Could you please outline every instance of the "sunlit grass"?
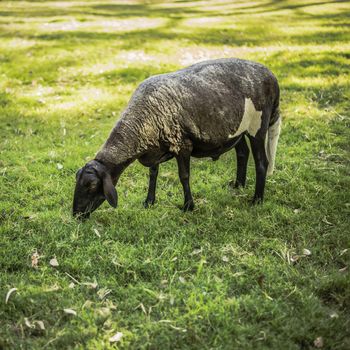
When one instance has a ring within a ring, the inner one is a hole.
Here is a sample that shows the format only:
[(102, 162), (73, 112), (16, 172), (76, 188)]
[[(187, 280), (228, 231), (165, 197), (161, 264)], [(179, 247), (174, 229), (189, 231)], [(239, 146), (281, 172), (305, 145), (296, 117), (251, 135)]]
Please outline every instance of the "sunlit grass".
[[(347, 1), (236, 1), (226, 0), (204, 1), (4, 1), (0, 2), (0, 269), (0, 349), (74, 348), (87, 349), (115, 348), (108, 339), (118, 331), (124, 334), (118, 348), (146, 349), (313, 349), (317, 338), (322, 337), (323, 349), (350, 349), (349, 219), (350, 215), (349, 170), (350, 57), (349, 10)], [(235, 154), (229, 151), (216, 162), (193, 159), (191, 180), (196, 206), (195, 212), (184, 214), (178, 208), (183, 200), (175, 163), (171, 161), (161, 166), (155, 207), (145, 211), (142, 206), (147, 187), (147, 170), (136, 162), (128, 168), (118, 184), (119, 206), (116, 211), (104, 204), (86, 223), (77, 223), (71, 216), (71, 203), (76, 170), (93, 157), (108, 135), (137, 85), (149, 76), (171, 71), (199, 61), (220, 57), (238, 57), (261, 62), (272, 70), (280, 81), (283, 128), (278, 151), (276, 172), (267, 182), (265, 204), (260, 207), (250, 207), (249, 202), (254, 190), (254, 163), (249, 161), (247, 189), (232, 192), (226, 186), (235, 174)], [(34, 251), (40, 256), (37, 270), (30, 265)], [(18, 288), (4, 304), (6, 294), (12, 288)], [(60, 265), (55, 268), (48, 264), (54, 256)], [(63, 312), (66, 308), (76, 310), (77, 317)], [(44, 321), (45, 330), (41, 330), (35, 321)], [(300, 257), (305, 249), (312, 254)]]

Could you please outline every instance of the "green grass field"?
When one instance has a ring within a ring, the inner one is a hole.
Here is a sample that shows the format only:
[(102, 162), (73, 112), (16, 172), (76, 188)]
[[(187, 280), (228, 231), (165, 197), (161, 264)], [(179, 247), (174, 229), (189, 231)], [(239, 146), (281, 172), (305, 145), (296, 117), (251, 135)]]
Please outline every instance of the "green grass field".
[[(1, 1), (0, 6), (0, 312), (0, 349), (315, 349), (350, 349), (350, 48), (350, 3), (345, 1), (260, 1), (94, 1)], [(122, 176), (118, 184), (119, 207), (115, 210), (105, 204), (83, 224), (70, 217), (76, 170), (93, 157), (105, 140), (137, 85), (148, 76), (177, 69), (201, 60), (220, 57), (239, 57), (261, 62), (272, 70), (280, 81), (283, 125), (278, 151), (276, 173), (268, 179), (264, 205), (255, 207), (249, 205), (255, 182), (254, 165), (250, 158), (247, 189), (230, 191), (226, 184), (235, 177), (235, 152), (228, 152), (217, 161), (193, 159), (191, 180), (196, 210), (185, 214), (177, 208), (184, 202), (174, 160), (161, 166), (156, 205), (148, 210), (143, 209), (142, 202), (146, 195), (148, 170), (135, 161)], [(109, 339), (118, 332), (124, 334), (118, 342)], [(59, 266), (50, 266), (55, 257)]]

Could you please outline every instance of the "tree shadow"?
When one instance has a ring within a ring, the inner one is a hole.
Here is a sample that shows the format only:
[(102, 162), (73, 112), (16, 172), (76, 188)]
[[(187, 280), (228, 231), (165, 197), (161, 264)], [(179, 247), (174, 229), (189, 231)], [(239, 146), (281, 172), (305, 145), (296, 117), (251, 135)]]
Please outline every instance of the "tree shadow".
[[(8, 73), (11, 78), (19, 77), (26, 85), (42, 71), (50, 72), (48, 76), (51, 82), (58, 78), (57, 66), (77, 66), (82, 63), (79, 57), (55, 58), (45, 61), (46, 51), (54, 47), (66, 50), (88, 47), (97, 49), (112, 45), (115, 50), (144, 50), (164, 47), (166, 51), (171, 42), (179, 42), (181, 46), (212, 47), (264, 47), (282, 43), (286, 45), (306, 45), (330, 43), (348, 43), (348, 31), (321, 31), (318, 26), (313, 32), (305, 31), (288, 34), (279, 30), (282, 19), (275, 17), (275, 22), (267, 18), (250, 17), (234, 26), (204, 27), (182, 27), (182, 19), (215, 16), (227, 16), (233, 13), (235, 16), (241, 13), (246, 15), (290, 9), (292, 18), (304, 21), (326, 19), (321, 25), (326, 25), (331, 21), (331, 26), (346, 24), (349, 11), (344, 8), (336, 13), (314, 14), (301, 12), (303, 8), (323, 4), (331, 4), (345, 1), (316, 1), (296, 4), (291, 1), (270, 1), (247, 7), (244, 1), (226, 13), (221, 10), (225, 6), (209, 11), (205, 8), (195, 5), (188, 7), (185, 2), (178, 1), (176, 6), (161, 7), (158, 3), (144, 3), (123, 4), (102, 2), (97, 4), (87, 2), (82, 5), (74, 5), (58, 9), (51, 7), (50, 2), (41, 1), (42, 7), (34, 6), (24, 11), (20, 5), (0, 13), (22, 19), (29, 17), (42, 17), (46, 21), (53, 22), (62, 20), (59, 16), (69, 16), (65, 21), (76, 15), (79, 22), (90, 17), (130, 18), (143, 17), (166, 18), (165, 24), (152, 28), (134, 30), (130, 28), (117, 32), (103, 32), (92, 29), (83, 30), (57, 31), (45, 33), (24, 31), (14, 28), (2, 26), (0, 37), (8, 39), (33, 39), (38, 43), (30, 49), (15, 48), (10, 57), (0, 55), (0, 59), (7, 65), (12, 60), (24, 63), (22, 67), (28, 67), (28, 73), (21, 68)], [(322, 55), (309, 55), (305, 58), (291, 60), (287, 49), (282, 45), (279, 54), (268, 53), (268, 60), (277, 76), (281, 76), (282, 85), (287, 89), (307, 92), (309, 88), (295, 83), (286, 85), (283, 76), (290, 74), (307, 78), (317, 75), (330, 79), (342, 73), (341, 70), (349, 71), (349, 63), (340, 62), (332, 52)], [(157, 67), (145, 64), (140, 68), (133, 63), (129, 69), (120, 69), (99, 74), (92, 74), (92, 79), (99, 77), (107, 83), (115, 80), (125, 84), (141, 81), (153, 74), (163, 73), (165, 65)], [(23, 57), (32, 50), (44, 56), (33, 61), (40, 64), (25, 63)], [(341, 99), (343, 95), (330, 92), (322, 94), (335, 103)], [(325, 99), (315, 97), (322, 108)], [(349, 55), (344, 52), (344, 58), (349, 60)], [(85, 78), (81, 77), (83, 83)]]
[(124, 84), (134, 83), (141, 82), (151, 76), (161, 74), (165, 72), (165, 70), (163, 66), (154, 67), (154, 65), (145, 65), (141, 68), (135, 67), (134, 66), (129, 68), (119, 69), (109, 71), (99, 74), (101, 78)]
[[(24, 12), (22, 7), (11, 7), (0, 10), (0, 16), (5, 17), (11, 16), (16, 18), (37, 17), (80, 16), (102, 16), (118, 18), (129, 17), (170, 17), (209, 16), (229, 16), (233, 15), (237, 16), (255, 14), (269, 13), (286, 10), (299, 10), (310, 7), (328, 4), (346, 3), (347, 0), (318, 1), (301, 3), (296, 4), (289, 0), (274, 0), (267, 2), (246, 6), (245, 1), (238, 2), (244, 6), (236, 6), (230, 9), (230, 3), (224, 3), (216, 10), (208, 10), (204, 7), (199, 7), (198, 5), (192, 6), (185, 5), (189, 1), (173, 1), (177, 4), (184, 4), (184, 6), (162, 6), (166, 1), (129, 3), (122, 4), (120, 3), (108, 3), (90, 4), (87, 2), (83, 5), (80, 3), (73, 5), (65, 7), (50, 7), (51, 1), (34, 1), (31, 7), (26, 7)], [(36, 3), (48, 5), (35, 6)]]
[(260, 14), (258, 13), (274, 12), (284, 10), (291, 10), (302, 9), (306, 8), (320, 5), (340, 3), (345, 3), (349, 0), (343, 0), (321, 1), (323, 0), (318, 1), (301, 3), (294, 3), (290, 1), (286, 0), (273, 0), (268, 2), (260, 4), (249, 6), (250, 10), (254, 9), (254, 13)]
[(83, 5), (81, 4), (74, 6), (55, 8), (50, 7), (49, 4), (45, 7), (44, 6), (36, 7), (35, 6), (27, 8), (25, 12), (20, 6), (16, 9), (12, 8), (0, 11), (0, 16), (5, 17), (27, 18), (28, 17), (44, 17), (73, 16), (101, 16), (118, 18), (133, 17), (165, 17), (177, 15), (182, 16), (196, 15), (203, 14), (203, 11), (186, 6), (172, 7), (163, 8), (151, 3), (131, 3), (127, 4), (109, 3), (101, 3), (97, 5), (91, 5), (87, 2)]
[(105, 32), (81, 29), (66, 31), (59, 30), (47, 33), (22, 32), (15, 28), (11, 30), (11, 25), (3, 29), (0, 37), (10, 38), (15, 36), (21, 38), (34, 39), (48, 41), (63, 42), (67, 41), (76, 44), (87, 42), (108, 41), (112, 42), (119, 41), (118, 46), (122, 49), (140, 48), (157, 44), (157, 42), (179, 40), (197, 45), (262, 46), (285, 41), (292, 44), (305, 44), (329, 42), (348, 42), (348, 35), (344, 32), (327, 32), (318, 30), (311, 33), (302, 32), (289, 35), (280, 32), (278, 21), (274, 23), (262, 18), (253, 17), (239, 23), (239, 29), (228, 27), (193, 27), (184, 29), (181, 25), (183, 19), (216, 16), (222, 17), (231, 15), (235, 16), (257, 14), (264, 12), (272, 12), (289, 9), (293, 11), (291, 16), (295, 16), (297, 20), (317, 19), (324, 18), (337, 20), (337, 24), (346, 23), (350, 11), (344, 10), (336, 14), (332, 13), (322, 14), (310, 14), (302, 12), (302, 8), (323, 4), (343, 2), (344, 1), (316, 1), (309, 3), (295, 4), (289, 1), (278, 1), (275, 0), (250, 6), (241, 6), (224, 11), (226, 4), (221, 8), (209, 11), (204, 8), (196, 8), (192, 6), (171, 6), (163, 7), (157, 3), (137, 3), (127, 4), (109, 3), (74, 5), (64, 8), (54, 9), (48, 6), (33, 7), (24, 12), (20, 7), (0, 12), (1, 16), (13, 16), (17, 18), (34, 17), (42, 17), (51, 22), (60, 21), (59, 16), (76, 16), (77, 21), (83, 21), (90, 17), (108, 17), (118, 19), (139, 17), (162, 18), (166, 20), (165, 25), (152, 28), (135, 30), (129, 26), (120, 31)]
[[(227, 29), (216, 28), (194, 29), (188, 32), (176, 30), (176, 21), (171, 20), (170, 24), (156, 28), (119, 32), (97, 32), (81, 31), (77, 30), (73, 31), (60, 31), (44, 34), (17, 33), (18, 38), (42, 40), (50, 42), (51, 41), (71, 43), (97, 42), (109, 41), (121, 49), (132, 49), (155, 45), (159, 42), (176, 40), (181, 41), (185, 40), (188, 44), (219, 46), (223, 45), (235, 47), (238, 46), (265, 46), (278, 43), (282, 41), (289, 44), (305, 45), (306, 44), (322, 44), (326, 42), (331, 42), (348, 43), (348, 34), (345, 32), (332, 32), (318, 31), (308, 34), (301, 33), (288, 36), (277, 31), (268, 23), (264, 26), (256, 26), (248, 24), (240, 31), (231, 28)], [(1, 37), (12, 38), (14, 34), (11, 30), (1, 34)]]

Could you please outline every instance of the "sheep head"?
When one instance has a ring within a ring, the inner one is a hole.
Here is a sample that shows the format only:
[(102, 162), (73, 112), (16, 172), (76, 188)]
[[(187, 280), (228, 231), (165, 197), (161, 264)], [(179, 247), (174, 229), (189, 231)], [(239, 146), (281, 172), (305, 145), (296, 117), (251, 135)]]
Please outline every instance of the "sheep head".
[(115, 208), (117, 205), (118, 196), (110, 173), (105, 165), (95, 159), (86, 164), (83, 168), (79, 169), (76, 175), (76, 183), (73, 204), (73, 216), (85, 219), (89, 217), (91, 213), (99, 207), (104, 202), (105, 198), (111, 206)]

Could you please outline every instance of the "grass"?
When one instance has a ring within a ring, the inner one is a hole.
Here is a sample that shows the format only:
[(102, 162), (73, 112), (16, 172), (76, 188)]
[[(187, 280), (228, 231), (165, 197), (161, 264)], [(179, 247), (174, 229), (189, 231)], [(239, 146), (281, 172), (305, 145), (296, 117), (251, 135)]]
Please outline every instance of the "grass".
[[(0, 5), (0, 248), (0, 349), (252, 349), (350, 349), (350, 344), (350, 179), (350, 118), (350, 86), (349, 3), (345, 1), (227, 1), (105, 1), (48, 2), (2, 1)], [(118, 186), (120, 203), (116, 211), (104, 204), (87, 222), (78, 223), (70, 216), (76, 170), (93, 157), (106, 138), (137, 84), (150, 75), (173, 70), (204, 59), (231, 56), (251, 59), (266, 64), (278, 77), (281, 87), (281, 106), (284, 123), (278, 151), (276, 173), (268, 180), (265, 205), (251, 208), (247, 202), (254, 192), (254, 166), (250, 159), (247, 189), (231, 193), (226, 186), (235, 174), (235, 154), (231, 151), (216, 162), (194, 159), (192, 163), (192, 187), (197, 210), (184, 214), (178, 208), (183, 200), (175, 163), (171, 161), (161, 166), (156, 206), (146, 211), (142, 206), (147, 187), (147, 169), (135, 162), (123, 175)], [(117, 332), (123, 332), (123, 338), (114, 344), (108, 340)], [(32, 267), (31, 259), (35, 251), (40, 256), (37, 268)], [(54, 267), (49, 263), (55, 256), (60, 266)], [(308, 249), (312, 255), (299, 257), (304, 249)], [(11, 287), (16, 289), (4, 303)], [(77, 315), (67, 313), (63, 309), (73, 309)]]

